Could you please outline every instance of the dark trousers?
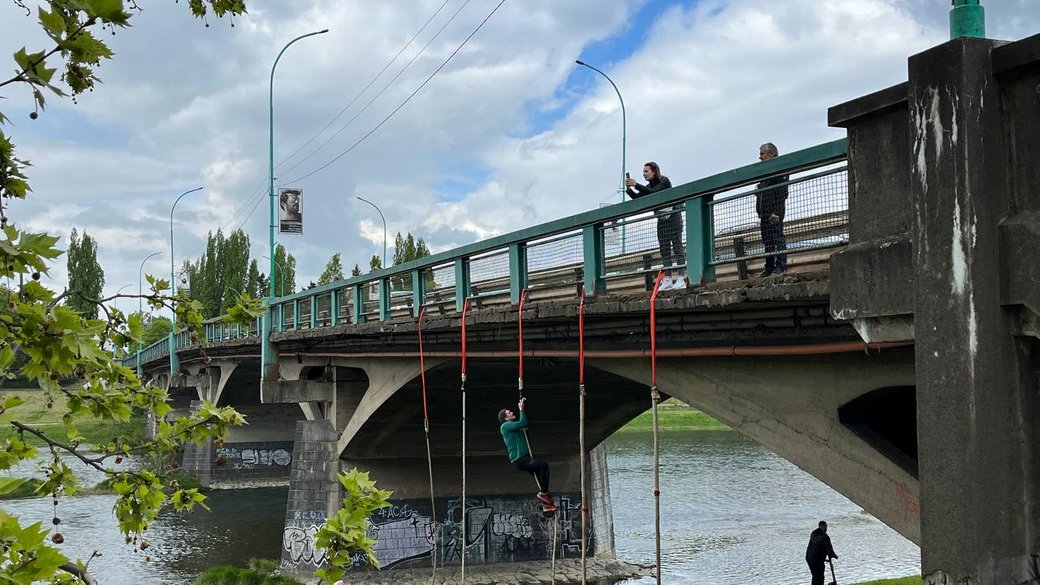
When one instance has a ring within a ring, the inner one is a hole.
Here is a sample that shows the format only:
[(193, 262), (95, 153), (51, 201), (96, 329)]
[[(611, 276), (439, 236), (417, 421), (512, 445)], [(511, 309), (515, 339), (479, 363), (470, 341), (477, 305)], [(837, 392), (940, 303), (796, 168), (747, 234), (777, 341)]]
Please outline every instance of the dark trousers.
[(825, 560), (821, 560), (817, 562), (811, 562), (807, 561), (812, 575), (811, 585), (824, 585), (825, 579)]
[(531, 457), (530, 455), (524, 455), (514, 462), (515, 465), (518, 470), (532, 474), (535, 478), (541, 492), (549, 492), (549, 466), (545, 461)]
[(774, 253), (786, 251), (786, 242), (783, 229), (783, 219), (776, 223), (771, 223), (767, 217), (761, 220), (760, 229), (763, 243), (766, 254), (773, 254), (766, 257), (765, 270), (771, 272), (775, 270), (781, 271), (786, 270), (787, 262), (787, 254), (776, 254)]
[(657, 233), (663, 266), (667, 267), (672, 266), (673, 262), (680, 265), (685, 264), (685, 259), (682, 241), (682, 229), (683, 225), (681, 213), (676, 213), (659, 217), (657, 221)]

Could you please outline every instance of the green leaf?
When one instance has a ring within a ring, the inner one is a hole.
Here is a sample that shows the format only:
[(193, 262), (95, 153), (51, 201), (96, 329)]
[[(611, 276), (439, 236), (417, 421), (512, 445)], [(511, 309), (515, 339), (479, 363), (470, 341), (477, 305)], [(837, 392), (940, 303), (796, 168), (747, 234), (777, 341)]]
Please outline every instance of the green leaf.
[(60, 13), (56, 10), (52, 12), (45, 11), (42, 7), (38, 7), (39, 22), (53, 38), (61, 37), (65, 30), (65, 22)]
[(26, 482), (29, 478), (6, 478), (0, 477), (0, 495), (5, 495), (10, 493)]

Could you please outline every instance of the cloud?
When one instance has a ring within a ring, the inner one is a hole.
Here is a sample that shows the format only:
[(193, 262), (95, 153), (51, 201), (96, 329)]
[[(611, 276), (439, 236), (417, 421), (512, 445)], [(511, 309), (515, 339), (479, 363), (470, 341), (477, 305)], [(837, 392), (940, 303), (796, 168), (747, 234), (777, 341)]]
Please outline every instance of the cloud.
[[(466, 0), (451, 0), (387, 73), (316, 140), (276, 170), (278, 182), (305, 190), (305, 235), (277, 237), (297, 258), (300, 283), (316, 278), (333, 252), (342, 252), (344, 266), (366, 266), (371, 255), (382, 253), (382, 224), (372, 208), (354, 199), (359, 194), (375, 202), (386, 217), (389, 238), (410, 230), (438, 251), (617, 201), (621, 168), (620, 105), (609, 83), (572, 62), (591, 49), (609, 56), (598, 64), (621, 88), (627, 109), (627, 168), (637, 177), (642, 162), (655, 159), (676, 184), (754, 161), (759, 143), (770, 140), (789, 152), (843, 135), (825, 124), (827, 107), (906, 79), (906, 57), (946, 39), (948, 0), (758, 0), (647, 2), (640, 0), (510, 0), (432, 81), (373, 135), (320, 173), (301, 178), (349, 148), (412, 93), (484, 18), (494, 3), (469, 2), (449, 24), (448, 19)], [(135, 17), (135, 26), (108, 38), (117, 56), (98, 71), (105, 83), (73, 103), (55, 99), (40, 121), (29, 122), (26, 97), (12, 91), (3, 105), (17, 125), (6, 129), (33, 167), (34, 196), (14, 207), (17, 222), (66, 235), (74, 226), (97, 237), (110, 291), (136, 279), (140, 261), (150, 252), (163, 250), (148, 266), (169, 264), (170, 205), (185, 189), (206, 185), (179, 203), (174, 218), (177, 262), (202, 253), (207, 232), (242, 227), (252, 238), (254, 259), (267, 253), (268, 85), (272, 62), (283, 45), (297, 35), (326, 27), (331, 32), (299, 41), (283, 54), (274, 78), (275, 162), (293, 153), (343, 109), (442, 4), (443, 0), (388, 2), (309, 0), (290, 3), (258, 3), (231, 28), (226, 20), (211, 19), (209, 29), (191, 17), (183, 4), (157, 3)], [(1037, 30), (1040, 16), (1022, 0), (987, 7), (992, 36), (1016, 39)], [(0, 6), (0, 35), (9, 49), (45, 46), (26, 16), (10, 3)], [(444, 31), (372, 105), (320, 151), (313, 151), (370, 100), (443, 25)]]

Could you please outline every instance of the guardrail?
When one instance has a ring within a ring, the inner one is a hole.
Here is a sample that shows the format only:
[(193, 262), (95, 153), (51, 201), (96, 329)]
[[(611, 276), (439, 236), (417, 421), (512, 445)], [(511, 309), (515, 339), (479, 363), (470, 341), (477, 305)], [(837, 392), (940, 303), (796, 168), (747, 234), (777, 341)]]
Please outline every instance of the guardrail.
[[(785, 226), (788, 253), (842, 245), (848, 242), (848, 213), (847, 140), (840, 139), (765, 161), (734, 169), (634, 200), (551, 221), (400, 265), (273, 299), (269, 308), (273, 332), (327, 327), (417, 315), (420, 306), (439, 313), (461, 311), (464, 299), (470, 299), (479, 306), (518, 303), (522, 290), (528, 290), (532, 299), (575, 295), (582, 285), (590, 296), (630, 287), (634, 277), (661, 269), (655, 225), (659, 216), (679, 212), (683, 221), (682, 238), (686, 259), (672, 268), (685, 269), (693, 284), (712, 279), (717, 266), (760, 258), (776, 252), (767, 252), (761, 238), (755, 207), (756, 198), (767, 189), (786, 187), (788, 193)], [(259, 335), (259, 320), (246, 329), (213, 321), (206, 323), (206, 343)], [(142, 363), (168, 355), (169, 342), (164, 339), (142, 350)], [(758, 190), (757, 183), (773, 177), (787, 177), (785, 182)], [(178, 349), (196, 344), (183, 332), (175, 340)]]

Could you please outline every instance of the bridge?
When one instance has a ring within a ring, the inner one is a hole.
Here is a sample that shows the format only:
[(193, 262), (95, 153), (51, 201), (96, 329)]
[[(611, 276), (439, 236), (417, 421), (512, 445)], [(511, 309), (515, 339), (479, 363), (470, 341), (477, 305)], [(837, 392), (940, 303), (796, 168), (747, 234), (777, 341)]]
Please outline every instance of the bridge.
[[(702, 409), (813, 474), (922, 547), (922, 570), (929, 583), (1029, 582), (1032, 559), (1040, 552), (1038, 420), (1040, 279), (1033, 265), (1040, 250), (1040, 35), (1012, 43), (962, 37), (909, 58), (908, 81), (829, 109), (829, 125), (845, 128), (849, 137), (681, 185), (634, 201), (594, 210), (272, 301), (266, 315), (249, 328), (209, 322), (204, 341), (182, 335), (142, 351), (144, 374), (169, 388), (183, 409), (199, 398), (235, 406), (252, 417), (249, 429), (222, 446), (186, 454), (186, 464), (206, 480), (284, 474), (291, 478), (283, 567), (305, 573), (323, 560), (310, 539), (323, 518), (339, 506), (338, 469), (358, 465), (395, 493), (395, 505), (375, 520), (384, 566), (420, 566), (424, 563), (492, 562), (548, 558), (552, 521), (563, 527), (557, 553), (575, 557), (580, 546), (577, 360), (579, 293), (586, 293), (587, 443), (590, 452), (592, 548), (599, 555), (613, 552), (606, 461), (595, 446), (650, 405), (650, 279), (662, 268), (653, 233), (657, 216), (681, 206), (690, 288), (662, 293), (657, 301), (658, 383), (662, 392)], [(557, 518), (537, 514), (530, 481), (508, 466), (494, 415), (517, 400), (519, 302), (524, 292), (525, 394), (530, 398), (533, 450), (552, 462), (553, 488), (563, 504)], [(788, 274), (751, 279), (766, 255), (753, 206), (760, 181), (786, 176)], [(467, 518), (459, 514), (464, 395), (466, 399)], [(460, 392), (461, 326), (465, 309), (469, 362), (465, 394)], [(428, 395), (431, 489), (423, 421), (423, 374)]]

